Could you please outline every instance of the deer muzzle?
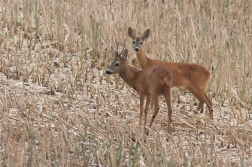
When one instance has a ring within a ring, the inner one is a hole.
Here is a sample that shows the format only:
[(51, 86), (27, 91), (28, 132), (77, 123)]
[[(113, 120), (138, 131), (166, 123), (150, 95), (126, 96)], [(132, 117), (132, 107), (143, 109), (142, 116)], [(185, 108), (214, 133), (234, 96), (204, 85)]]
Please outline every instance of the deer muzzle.
[(141, 49), (139, 47), (135, 47), (135, 51), (137, 52)]
[(106, 74), (113, 74), (110, 70), (106, 70)]

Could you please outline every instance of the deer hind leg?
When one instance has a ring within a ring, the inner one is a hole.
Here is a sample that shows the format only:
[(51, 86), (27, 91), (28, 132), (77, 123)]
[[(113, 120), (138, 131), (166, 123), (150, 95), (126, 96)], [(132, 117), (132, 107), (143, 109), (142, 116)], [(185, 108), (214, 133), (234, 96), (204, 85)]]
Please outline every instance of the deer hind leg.
[(149, 95), (148, 94), (147, 98), (144, 111), (145, 116), (144, 121), (144, 128), (146, 128), (147, 117), (149, 105), (150, 104), (151, 96)]
[(158, 112), (160, 108), (158, 102), (158, 95), (156, 94), (152, 96), (152, 98), (154, 105), (154, 111), (153, 115), (151, 119), (151, 121), (149, 125), (149, 127), (151, 127)]
[[(197, 91), (198, 97), (196, 98), (200, 99), (200, 101), (201, 103), (200, 103), (198, 107), (198, 111), (200, 110), (199, 108), (201, 107), (202, 109), (203, 107), (204, 102), (207, 106), (209, 111), (209, 115), (210, 119), (214, 120), (213, 119), (213, 114), (212, 103), (206, 93), (205, 90), (201, 89), (199, 89), (198, 93)], [(200, 106), (201, 104), (203, 105), (201, 106)]]
[(213, 114), (212, 103), (206, 94), (205, 90), (203, 89), (199, 89), (187, 88), (199, 101), (199, 107), (198, 105), (197, 110), (200, 111), (203, 107), (204, 102), (207, 106), (209, 111), (209, 115), (210, 119), (213, 119)]
[(204, 109), (203, 108), (203, 106), (204, 102), (199, 98), (199, 96), (193, 88), (188, 86), (188, 87), (185, 88), (190, 91), (199, 101), (199, 104), (197, 108), (197, 112), (198, 111), (202, 110), (201, 111), (202, 114), (203, 110), (200, 109)]
[(168, 133), (171, 133), (171, 124), (172, 118), (171, 120), (172, 114), (171, 99), (171, 86), (166, 86), (164, 90), (164, 94), (168, 109)]
[(140, 110), (139, 123), (140, 128), (141, 126), (142, 121), (143, 109), (144, 101), (144, 97), (141, 93), (140, 95)]
[(206, 104), (208, 108), (209, 112), (209, 115), (210, 119), (214, 120), (213, 119), (213, 112), (212, 103), (208, 96), (207, 97), (206, 92), (204, 92), (205, 100), (206, 100)]

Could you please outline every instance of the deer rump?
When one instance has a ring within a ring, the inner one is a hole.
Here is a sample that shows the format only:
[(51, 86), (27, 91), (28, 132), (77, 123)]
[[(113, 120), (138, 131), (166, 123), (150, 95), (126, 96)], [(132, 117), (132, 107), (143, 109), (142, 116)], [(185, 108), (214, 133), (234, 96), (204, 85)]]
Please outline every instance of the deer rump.
[(137, 78), (135, 86), (135, 89), (140, 92), (144, 92), (145, 96), (151, 96), (152, 98), (152, 104), (153, 102), (154, 98), (159, 95), (163, 95), (164, 94), (166, 89), (171, 88), (172, 84), (172, 75), (169, 68), (168, 68), (164, 66), (156, 66), (149, 69), (147, 69), (141, 70)]

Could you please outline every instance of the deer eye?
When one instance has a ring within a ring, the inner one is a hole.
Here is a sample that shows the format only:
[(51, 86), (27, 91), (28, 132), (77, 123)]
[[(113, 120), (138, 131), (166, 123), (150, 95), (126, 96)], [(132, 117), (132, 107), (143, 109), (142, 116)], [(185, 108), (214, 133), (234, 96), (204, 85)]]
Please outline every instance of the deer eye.
[(141, 46), (143, 42), (140, 42)]
[(133, 41), (133, 44), (135, 44), (135, 41)]
[(119, 63), (116, 63), (115, 66), (119, 66)]

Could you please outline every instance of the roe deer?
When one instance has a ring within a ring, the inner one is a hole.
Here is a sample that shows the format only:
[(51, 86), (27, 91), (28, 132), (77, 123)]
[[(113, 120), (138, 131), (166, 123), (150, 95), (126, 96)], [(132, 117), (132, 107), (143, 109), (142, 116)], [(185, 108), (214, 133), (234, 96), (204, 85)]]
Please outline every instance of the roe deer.
[(144, 121), (144, 129), (146, 126), (146, 122), (148, 110), (149, 105), (150, 101), (154, 104), (154, 113), (150, 122), (149, 127), (151, 127), (156, 116), (159, 110), (158, 97), (160, 94), (164, 94), (168, 109), (168, 132), (171, 133), (171, 117), (172, 113), (171, 104), (171, 98), (172, 76), (171, 71), (167, 67), (161, 66), (157, 66), (149, 69), (143, 70), (137, 70), (135, 67), (128, 65), (127, 60), (128, 50), (126, 49), (119, 54), (116, 50), (114, 59), (111, 64), (106, 71), (106, 74), (112, 74), (119, 73), (119, 75), (129, 86), (133, 88), (139, 93), (140, 97), (140, 116), (139, 125), (141, 126), (143, 112), (144, 98), (147, 97), (146, 103), (144, 111), (145, 116)]
[(170, 68), (171, 71), (173, 76), (173, 81), (172, 86), (175, 87), (181, 86), (184, 87), (192, 93), (199, 101), (199, 105), (197, 108), (198, 112), (200, 109), (202, 114), (203, 109), (203, 105), (205, 102), (209, 110), (209, 113), (210, 119), (213, 119), (213, 114), (212, 103), (208, 97), (206, 93), (206, 85), (210, 77), (210, 72), (200, 65), (194, 64), (185, 63), (167, 62), (159, 60), (154, 60), (147, 57), (144, 51), (141, 47), (144, 41), (148, 38), (150, 34), (150, 30), (148, 29), (145, 31), (141, 37), (136, 37), (136, 31), (129, 27), (128, 30), (128, 35), (133, 41), (134, 49), (136, 52), (137, 58), (139, 62), (141, 68), (144, 69), (150, 68), (158, 65), (162, 65)]

